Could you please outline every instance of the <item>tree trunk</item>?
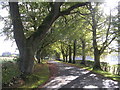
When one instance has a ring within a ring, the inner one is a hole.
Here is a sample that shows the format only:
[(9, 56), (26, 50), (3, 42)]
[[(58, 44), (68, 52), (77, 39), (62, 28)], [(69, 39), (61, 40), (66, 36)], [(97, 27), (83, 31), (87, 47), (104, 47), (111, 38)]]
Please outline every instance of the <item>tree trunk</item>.
[(72, 63), (71, 55), (72, 57), (71, 53), (72, 54), (71, 50), (71, 46), (69, 44), (69, 62), (67, 63)]
[(18, 3), (16, 2), (9, 2), (10, 9), (10, 13), (13, 25), (14, 37), (20, 53), (20, 61), (19, 66), (20, 64), (20, 69), (23, 74), (27, 74), (32, 73), (32, 71), (34, 63), (34, 52), (33, 47), (31, 43), (28, 43), (31, 41), (26, 39), (24, 34), (22, 22), (20, 16)]
[(82, 41), (82, 59), (81, 64), (85, 65), (86, 64), (85, 61), (85, 56), (86, 58), (85, 51), (85, 41), (84, 40), (80, 40)]
[(96, 30), (97, 26), (96, 15), (96, 9), (91, 7), (93, 6), (91, 4), (90, 6), (91, 10), (90, 8), (92, 16), (92, 29), (93, 33), (92, 34), (93, 38), (93, 42), (94, 56), (94, 63), (93, 70), (102, 70), (100, 64), (100, 57), (101, 53), (100, 55), (100, 50), (98, 50), (97, 39), (97, 33), (96, 35), (97, 31), (96, 32), (97, 28)]
[(65, 55), (63, 55), (63, 62), (65, 62)]
[(66, 48), (66, 53), (65, 58), (66, 56), (66, 62), (68, 62), (68, 45)]
[(32, 47), (30, 47), (26, 46), (23, 51), (20, 52), (20, 68), (21, 72), (25, 74), (29, 74), (32, 73), (34, 64), (34, 59), (35, 61), (34, 56), (34, 49), (33, 51)]
[(94, 54), (94, 63), (93, 70), (98, 70), (96, 69), (101, 70), (103, 70), (101, 68), (100, 61), (100, 57), (101, 53), (100, 55), (100, 50), (98, 50), (96, 38), (96, 28), (93, 32), (93, 42)]
[(73, 45), (73, 63), (75, 63), (75, 59), (76, 53), (76, 40), (75, 38)]
[(93, 70), (103, 70), (101, 69), (100, 60), (100, 54), (96, 52), (94, 53), (95, 55), (94, 56), (95, 62), (94, 63)]
[(66, 58), (66, 62), (69, 61), (67, 60), (68, 56), (69, 55), (66, 55), (65, 58)]
[(65, 62), (65, 54), (63, 48), (62, 50), (63, 62)]

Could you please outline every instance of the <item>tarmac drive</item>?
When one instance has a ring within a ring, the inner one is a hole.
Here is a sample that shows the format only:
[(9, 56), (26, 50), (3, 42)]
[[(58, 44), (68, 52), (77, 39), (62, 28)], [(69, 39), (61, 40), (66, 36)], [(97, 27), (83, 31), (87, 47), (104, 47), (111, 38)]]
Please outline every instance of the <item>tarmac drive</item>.
[(81, 68), (79, 68), (65, 64), (54, 61), (49, 61), (49, 63), (53, 63), (57, 65), (58, 69), (58, 75), (52, 80), (51, 80), (42, 87), (45, 88), (49, 90), (51, 89), (55, 89), (56, 90), (56, 89), (65, 88), (83, 88), (87, 90), (91, 88), (93, 90), (99, 88), (110, 88), (107, 90), (120, 90), (120, 82), (115, 81), (108, 78), (106, 78), (102, 76), (89, 71), (85, 70)]

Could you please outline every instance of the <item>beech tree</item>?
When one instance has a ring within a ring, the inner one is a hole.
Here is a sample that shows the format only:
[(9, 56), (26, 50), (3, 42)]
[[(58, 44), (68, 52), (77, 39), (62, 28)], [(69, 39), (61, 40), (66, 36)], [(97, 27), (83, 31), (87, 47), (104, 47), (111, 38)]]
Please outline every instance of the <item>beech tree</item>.
[(94, 70), (97, 69), (102, 70), (100, 64), (100, 57), (108, 46), (110, 45), (113, 40), (115, 40), (116, 36), (114, 32), (114, 27), (112, 25), (112, 17), (110, 13), (110, 16), (106, 16), (106, 18), (100, 10), (100, 3), (91, 3), (90, 5), (89, 3), (89, 8), (91, 15), (90, 14), (91, 18), (91, 19), (88, 20), (88, 21), (92, 28), (91, 30), (92, 32), (93, 41), (94, 57), (94, 61), (95, 59), (93, 68)]
[[(32, 73), (32, 71), (34, 63), (34, 57), (35, 53), (38, 48), (41, 41), (45, 38), (46, 34), (49, 30), (54, 22), (61, 16), (68, 15), (74, 12), (71, 12), (76, 8), (87, 5), (88, 3), (85, 2), (79, 3), (70, 4), (67, 9), (65, 8), (64, 10), (62, 7), (63, 4), (66, 5), (62, 2), (56, 2), (52, 3), (52, 2), (47, 4), (47, 5), (49, 9), (48, 14), (46, 16), (39, 25), (37, 29), (36, 27), (37, 30), (30, 35), (29, 36), (27, 39), (25, 36), (23, 22), (21, 19), (20, 11), (19, 7), (18, 2), (9, 2), (10, 9), (10, 13), (13, 26), (14, 37), (20, 53), (20, 68), (21, 72), (24, 72), (22, 73), (27, 74)], [(34, 21), (36, 21), (35, 19)], [(42, 15), (42, 12), (41, 13)]]
[(91, 37), (92, 39), (91, 35), (91, 31), (89, 29), (90, 27), (88, 21), (87, 23), (85, 19), (82, 24), (79, 24), (82, 26), (79, 26), (80, 31), (79, 29), (80, 34), (79, 36), (81, 47), (80, 46), (81, 50), (82, 59), (81, 64), (86, 65), (85, 61), (86, 59), (86, 55), (88, 55), (88, 51), (89, 53), (91, 46), (92, 48), (91, 41)]

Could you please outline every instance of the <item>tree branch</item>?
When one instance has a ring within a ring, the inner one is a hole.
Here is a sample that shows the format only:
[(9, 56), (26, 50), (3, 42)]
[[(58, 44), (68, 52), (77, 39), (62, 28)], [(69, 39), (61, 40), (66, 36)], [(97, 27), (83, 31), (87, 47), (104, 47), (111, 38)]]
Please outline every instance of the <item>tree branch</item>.
[(37, 48), (37, 47), (41, 41), (39, 40), (43, 40), (46, 35), (46, 34), (56, 19), (59, 17), (60, 7), (62, 4), (58, 2), (55, 2), (53, 5), (53, 7), (51, 11), (46, 17), (42, 23), (38, 28), (36, 31), (37, 32), (35, 32), (27, 39), (32, 43), (33, 43), (35, 48)]
[(9, 2), (10, 9), (10, 13), (12, 21), (14, 34), (14, 37), (16, 41), (17, 47), (18, 45), (19, 50), (23, 49), (26, 42), (26, 40), (23, 29), (25, 28), (23, 27), (22, 22), (20, 16), (18, 2)]
[(111, 21), (111, 10), (110, 12), (109, 21), (108, 28), (106, 34), (106, 41), (108, 39), (109, 31), (110, 31)]
[(105, 43), (107, 44), (100, 49), (100, 53), (103, 53), (107, 46), (108, 47), (111, 43), (116, 37), (116, 36), (112, 38), (109, 42), (110, 43)]
[(84, 6), (88, 4), (90, 2), (83, 2), (85, 3), (80, 3), (76, 4), (65, 10), (60, 12), (60, 16), (67, 15), (71, 14), (71, 11), (75, 9), (76, 8)]
[(81, 17), (82, 18), (86, 20), (92, 27), (93, 25), (90, 20), (87, 19), (89, 18)]

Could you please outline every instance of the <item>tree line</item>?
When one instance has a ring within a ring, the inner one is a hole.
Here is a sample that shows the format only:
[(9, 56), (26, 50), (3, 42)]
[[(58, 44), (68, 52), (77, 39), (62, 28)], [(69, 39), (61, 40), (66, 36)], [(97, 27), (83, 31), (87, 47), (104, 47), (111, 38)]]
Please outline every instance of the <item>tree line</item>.
[[(57, 58), (60, 58), (60, 52), (63, 58), (63, 61), (68, 61), (70, 64), (71, 62), (75, 63), (75, 56), (80, 55), (82, 55), (82, 64), (85, 64), (85, 59), (86, 55), (93, 55), (94, 57), (94, 64), (93, 69), (97, 69), (101, 70), (100, 61), (100, 57), (104, 54), (108, 52), (107, 50), (112, 42), (119, 39), (118, 38), (119, 34), (118, 33), (118, 19), (117, 15), (113, 16), (111, 10), (109, 15), (105, 15), (102, 10), (101, 5), (103, 3), (82, 2), (75, 2), (73, 3), (67, 2), (24, 2), (20, 3), (16, 2), (9, 2), (9, 6), (10, 14), (8, 21), (9, 20), (9, 28), (10, 26), (9, 32), (13, 32), (16, 43), (19, 50), (20, 56), (20, 62), (19, 60), (20, 66), (20, 70), (25, 74), (32, 73), (33, 68), (35, 59), (35, 56), (38, 60), (38, 63), (40, 63), (40, 58), (47, 56), (47, 55), (56, 54)], [(7, 28), (8, 30), (8, 27), (4, 27)]]

